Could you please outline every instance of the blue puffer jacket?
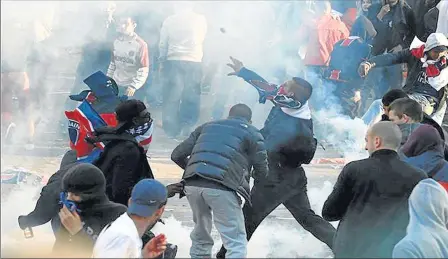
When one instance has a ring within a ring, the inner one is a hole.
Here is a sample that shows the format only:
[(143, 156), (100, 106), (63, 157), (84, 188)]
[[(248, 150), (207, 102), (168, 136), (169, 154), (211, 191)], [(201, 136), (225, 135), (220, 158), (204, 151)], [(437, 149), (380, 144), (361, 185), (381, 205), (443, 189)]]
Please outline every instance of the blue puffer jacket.
[(402, 160), (413, 166), (423, 170), (427, 173), (429, 173), (441, 163), (444, 163), (443, 167), (432, 175), (432, 178), (437, 181), (444, 182), (448, 182), (448, 163), (440, 152), (430, 150), (418, 156), (412, 157), (407, 157), (402, 154)]
[(197, 176), (220, 184), (238, 192), (245, 200), (250, 202), (250, 192), (249, 181), (250, 171), (253, 166), (254, 170), (254, 178), (264, 178), (268, 175), (267, 154), (264, 145), (264, 140), (258, 129), (249, 124), (247, 120), (237, 117), (229, 117), (231, 118), (206, 123), (199, 127), (191, 134), (189, 138), (176, 147), (172, 153), (171, 158), (175, 163), (185, 170), (183, 179), (188, 179)]
[[(304, 119), (293, 116), (284, 112), (281, 107), (274, 105), (267, 118), (261, 131), (265, 141), (266, 150), (267, 150), (270, 164), (273, 164), (293, 168), (299, 167), (302, 164), (306, 164), (310, 163), (315, 153), (317, 146), (317, 142), (314, 138), (313, 133), (313, 124), (311, 119)], [(256, 82), (256, 80), (267, 84), (267, 81), (254, 72), (243, 67), (237, 75), (255, 87), (259, 91), (261, 104), (267, 99), (262, 95), (266, 93), (262, 92)]]

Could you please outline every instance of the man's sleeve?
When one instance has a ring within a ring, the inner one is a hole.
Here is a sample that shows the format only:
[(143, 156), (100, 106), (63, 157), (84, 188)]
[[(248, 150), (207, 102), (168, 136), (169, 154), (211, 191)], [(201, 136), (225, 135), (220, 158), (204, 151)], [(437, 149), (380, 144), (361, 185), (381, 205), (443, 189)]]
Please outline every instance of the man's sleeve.
[(167, 56), (169, 39), (168, 36), (168, 30), (167, 25), (168, 27), (168, 22), (169, 21), (165, 20), (162, 25), (160, 33), (159, 46), (159, 62), (161, 62), (165, 61)]
[(188, 158), (191, 154), (198, 138), (201, 133), (203, 126), (203, 125), (194, 130), (195, 131), (190, 134), (189, 138), (188, 138), (176, 147), (173, 151), (171, 155), (171, 160), (177, 164), (177, 165), (183, 169), (185, 169), (188, 163)]
[(389, 66), (397, 64), (408, 63), (410, 59), (412, 56), (411, 52), (409, 49), (405, 49), (396, 53), (389, 53), (380, 55), (373, 57), (368, 60), (369, 63), (374, 63), (376, 68), (377, 67), (382, 67)]
[(324, 204), (322, 212), (322, 216), (325, 220), (330, 221), (337, 221), (342, 219), (345, 214), (350, 203), (353, 197), (353, 191), (352, 193), (353, 184), (350, 178), (350, 170), (351, 164), (347, 164), (344, 168), (340, 174), (332, 192), (329, 196)]
[(93, 258), (141, 258), (141, 251), (137, 251), (136, 245), (131, 238), (125, 236), (120, 236), (110, 241), (107, 245), (103, 246), (96, 246), (93, 253)]
[(249, 149), (249, 155), (250, 163), (253, 167), (254, 169), (254, 173), (253, 178), (257, 180), (260, 179), (266, 178), (268, 176), (269, 168), (268, 170), (267, 152), (265, 148), (264, 141), (264, 139), (260, 132), (257, 131)]
[(277, 85), (273, 84), (270, 84), (263, 78), (256, 73), (244, 67), (238, 72), (237, 76), (241, 78), (254, 87), (258, 91), (259, 95), (259, 102), (261, 103), (265, 103), (267, 99), (272, 99), (275, 95), (277, 92)]
[(135, 183), (134, 175), (134, 171), (139, 162), (140, 157), (138, 153), (137, 147), (132, 143), (128, 143), (125, 147), (116, 158), (113, 163), (112, 176), (113, 176), (112, 183), (112, 191), (113, 201), (127, 206), (129, 197), (133, 187)]
[(150, 67), (149, 60), (149, 52), (148, 47), (146, 42), (141, 42), (141, 47), (139, 53), (139, 59), (140, 67), (137, 71), (137, 73), (135, 77), (134, 77), (130, 86), (134, 88), (135, 89), (140, 89), (146, 81), (149, 73), (149, 65)]
[(56, 216), (59, 210), (59, 193), (56, 191), (60, 189), (60, 181), (53, 181), (52, 177), (54, 177), (54, 174), (49, 180), (46, 186), (43, 187), (39, 198), (36, 203), (35, 209), (30, 213), (26, 216), (25, 216), (23, 224), (26, 226), (33, 227), (42, 225), (50, 221), (54, 217)]

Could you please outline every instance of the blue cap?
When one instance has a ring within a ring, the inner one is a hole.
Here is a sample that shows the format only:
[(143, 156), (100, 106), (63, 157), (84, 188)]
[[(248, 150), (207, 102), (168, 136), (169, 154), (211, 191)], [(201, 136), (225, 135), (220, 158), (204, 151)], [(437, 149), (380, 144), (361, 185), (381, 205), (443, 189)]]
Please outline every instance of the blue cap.
[(138, 216), (145, 217), (150, 217), (160, 208), (167, 202), (167, 190), (165, 186), (157, 180), (151, 179), (143, 179), (137, 183), (134, 187), (132, 191), (131, 198), (131, 202), (127, 210), (129, 214), (134, 214)]
[(105, 98), (109, 97), (118, 96), (118, 87), (113, 79), (105, 75), (101, 71), (97, 71), (97, 72), (93, 74), (88, 77), (83, 81), (92, 91), (95, 95), (96, 97), (101, 98)]

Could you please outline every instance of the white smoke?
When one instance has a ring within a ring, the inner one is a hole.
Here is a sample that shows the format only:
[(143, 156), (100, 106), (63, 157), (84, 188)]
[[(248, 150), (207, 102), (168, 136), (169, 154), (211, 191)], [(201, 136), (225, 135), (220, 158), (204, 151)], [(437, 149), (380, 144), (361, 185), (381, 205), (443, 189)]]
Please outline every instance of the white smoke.
[[(328, 258), (333, 255), (327, 246), (319, 241), (306, 231), (290, 216), (289, 218), (268, 218), (262, 223), (253, 236), (248, 246), (248, 257), (253, 258), (279, 257), (288, 258), (315, 257)], [(35, 201), (33, 198), (39, 188), (26, 187), (12, 192), (6, 200), (2, 198), (1, 207), (1, 239), (2, 257), (10, 257), (12, 252), (19, 252), (21, 247), (38, 247), (43, 252), (50, 252), (54, 241), (53, 232), (49, 224), (33, 228), (35, 238), (31, 239), (25, 239), (23, 233), (20, 229), (17, 222), (18, 216), (25, 215), (34, 209)], [(172, 216), (164, 219), (166, 225), (158, 224), (154, 229), (154, 233), (163, 233), (167, 236), (168, 242), (178, 246), (178, 251), (177, 258), (189, 258), (189, 251), (191, 244), (189, 236), (192, 228), (184, 225), (182, 222)], [(324, 202), (332, 190), (332, 184), (327, 180), (321, 188), (309, 188), (308, 194), (312, 208), (317, 214), (320, 214)], [(212, 236), (214, 237), (215, 243), (212, 254), (216, 254), (222, 243), (216, 230), (213, 228)], [(189, 210), (185, 213), (191, 213)]]

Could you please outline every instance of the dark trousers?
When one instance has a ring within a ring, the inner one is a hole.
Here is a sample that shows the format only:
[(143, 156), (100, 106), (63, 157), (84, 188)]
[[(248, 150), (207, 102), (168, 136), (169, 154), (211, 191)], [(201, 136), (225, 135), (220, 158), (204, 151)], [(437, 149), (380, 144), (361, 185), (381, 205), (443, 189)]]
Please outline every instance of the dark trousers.
[(183, 131), (190, 131), (192, 127), (196, 124), (199, 118), (200, 106), (202, 71), (201, 63), (185, 61), (166, 61), (163, 65), (163, 88), (162, 92), (163, 98), (163, 105), (162, 114), (163, 128), (166, 134), (170, 137), (176, 137)]
[[(304, 169), (302, 167), (293, 169), (285, 169), (277, 168), (273, 170), (272, 167), (268, 178), (262, 181), (256, 181), (251, 191), (251, 197), (252, 207), (246, 203), (243, 208), (245, 219), (246, 230), (248, 241), (257, 228), (266, 217), (276, 208), (282, 203), (290, 212), (300, 225), (318, 239), (326, 244), (331, 248), (333, 243), (333, 239), (336, 231), (332, 225), (319, 216), (311, 209), (309, 199), (307, 195), (307, 180)], [(225, 248), (222, 247), (217, 256), (220, 259), (225, 253)]]

